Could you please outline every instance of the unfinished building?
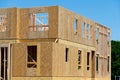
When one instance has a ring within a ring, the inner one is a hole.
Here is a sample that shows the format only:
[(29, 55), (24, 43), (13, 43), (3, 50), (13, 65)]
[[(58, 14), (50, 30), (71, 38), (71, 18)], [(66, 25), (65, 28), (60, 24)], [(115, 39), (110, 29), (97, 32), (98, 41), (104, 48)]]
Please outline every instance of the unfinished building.
[(110, 33), (110, 29), (98, 23), (81, 16), (68, 10), (58, 6), (51, 6), (49, 7), (26, 8), (6, 8), (0, 9), (0, 80), (112, 80), (110, 79), (111, 73), (111, 50)]

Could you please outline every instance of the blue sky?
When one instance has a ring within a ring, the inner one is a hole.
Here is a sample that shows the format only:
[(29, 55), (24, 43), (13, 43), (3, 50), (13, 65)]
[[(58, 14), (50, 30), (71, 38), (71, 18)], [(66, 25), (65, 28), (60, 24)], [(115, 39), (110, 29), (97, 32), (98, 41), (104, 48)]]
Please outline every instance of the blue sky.
[(15, 7), (24, 8), (29, 7), (46, 6), (51, 6), (58, 5), (68, 9), (74, 12), (76, 12), (76, 13), (86, 17), (99, 23), (109, 27), (110, 28), (111, 28), (112, 35), (111, 39), (114, 40), (120, 40), (120, 0), (0, 0), (0, 8)]

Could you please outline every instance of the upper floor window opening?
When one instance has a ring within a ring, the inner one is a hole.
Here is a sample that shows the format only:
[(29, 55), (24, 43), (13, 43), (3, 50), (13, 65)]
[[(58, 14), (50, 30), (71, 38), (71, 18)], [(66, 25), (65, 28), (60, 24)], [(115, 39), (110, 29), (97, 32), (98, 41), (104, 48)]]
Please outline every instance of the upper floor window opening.
[(87, 39), (90, 39), (90, 25), (88, 24), (86, 24), (86, 28), (87, 36), (86, 34)]
[(92, 37), (92, 25), (90, 25), (89, 28), (90, 28), (89, 35), (89, 39), (93, 38)]
[(96, 31), (96, 40), (98, 44), (99, 34), (99, 28), (97, 26)]
[(77, 33), (77, 24), (78, 20), (76, 19), (74, 19), (74, 31), (76, 35)]
[(49, 29), (49, 25), (48, 27), (49, 23), (48, 24), (49, 20), (48, 22), (49, 18), (48, 20), (49, 16), (48, 13), (35, 13), (37, 14), (31, 13), (30, 16), (30, 22), (29, 20), (30, 24), (30, 31), (48, 31)]
[(7, 30), (7, 14), (4, 14), (0, 15), (0, 32), (6, 32)]
[(89, 33), (89, 24), (87, 24), (86, 29), (87, 33)]
[(107, 41), (109, 46), (110, 42), (110, 32), (108, 32)]
[(84, 34), (85, 26), (85, 22), (82, 22), (82, 38), (84, 38)]

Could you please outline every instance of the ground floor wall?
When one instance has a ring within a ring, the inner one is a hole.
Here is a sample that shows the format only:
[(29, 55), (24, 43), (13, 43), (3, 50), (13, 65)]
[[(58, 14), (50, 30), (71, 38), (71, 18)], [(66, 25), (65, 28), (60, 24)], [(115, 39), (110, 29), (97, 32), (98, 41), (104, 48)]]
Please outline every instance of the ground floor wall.
[[(111, 80), (110, 77), (110, 73), (112, 72), (107, 72), (107, 65), (102, 63), (106, 61), (101, 61), (99, 58), (99, 70), (97, 71), (95, 71), (96, 67), (96, 59), (95, 61), (96, 56), (96, 52), (95, 48), (90, 46), (78, 44), (76, 43), (63, 40), (62, 41), (50, 42), (35, 42), (30, 41), (30, 42), (25, 41), (17, 43), (13, 43), (11, 44), (7, 43), (10, 47), (11, 69), (10, 75), (12, 79), (10, 80)], [(27, 46), (37, 46), (37, 67), (35, 71), (36, 72), (26, 71), (28, 70), (27, 66), (28, 62), (27, 63), (28, 57), (28, 53)], [(95, 51), (94, 56), (94, 58), (92, 58), (92, 51)], [(81, 52), (81, 54), (79, 54), (79, 49)], [(43, 76), (44, 77), (39, 77), (39, 76)], [(91, 78), (91, 77), (95, 77), (96, 78)], [(88, 55), (89, 52), (89, 57)], [(67, 61), (66, 59), (67, 57)], [(34, 75), (31, 75), (32, 74)], [(54, 77), (51, 77), (52, 76)]]

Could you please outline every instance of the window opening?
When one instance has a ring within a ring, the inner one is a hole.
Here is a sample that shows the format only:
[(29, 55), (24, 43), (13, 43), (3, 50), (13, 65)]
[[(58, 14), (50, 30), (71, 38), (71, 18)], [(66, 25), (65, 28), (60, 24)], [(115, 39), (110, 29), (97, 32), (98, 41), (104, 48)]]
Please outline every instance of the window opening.
[(81, 69), (81, 50), (78, 50), (78, 70)]
[(109, 57), (108, 55), (107, 67), (107, 71), (109, 72)]
[(90, 52), (87, 52), (87, 65), (89, 65), (89, 62)]
[(67, 63), (68, 59), (68, 50), (70, 49), (66, 48), (66, 53), (65, 60)]
[(96, 71), (98, 71), (98, 67), (99, 61), (99, 55), (97, 55), (96, 58)]
[(76, 35), (77, 33), (77, 19), (74, 19), (74, 31)]
[(87, 52), (87, 70), (89, 70), (89, 64), (90, 52)]
[(30, 31), (48, 31), (49, 28), (48, 23), (49, 25), (48, 20), (49, 16), (48, 13), (39, 13), (35, 14), (34, 13), (30, 14)]
[(99, 34), (99, 28), (96, 28), (96, 40), (98, 44)]
[(0, 32), (6, 32), (7, 28), (7, 15), (6, 14), (2, 14), (1, 16), (0, 14)]
[(82, 22), (82, 38), (84, 38), (84, 34), (85, 26), (85, 22)]
[(27, 48), (28, 52), (28, 56), (27, 63), (28, 61), (27, 67), (30, 68), (36, 68), (37, 66), (37, 46), (28, 46)]

